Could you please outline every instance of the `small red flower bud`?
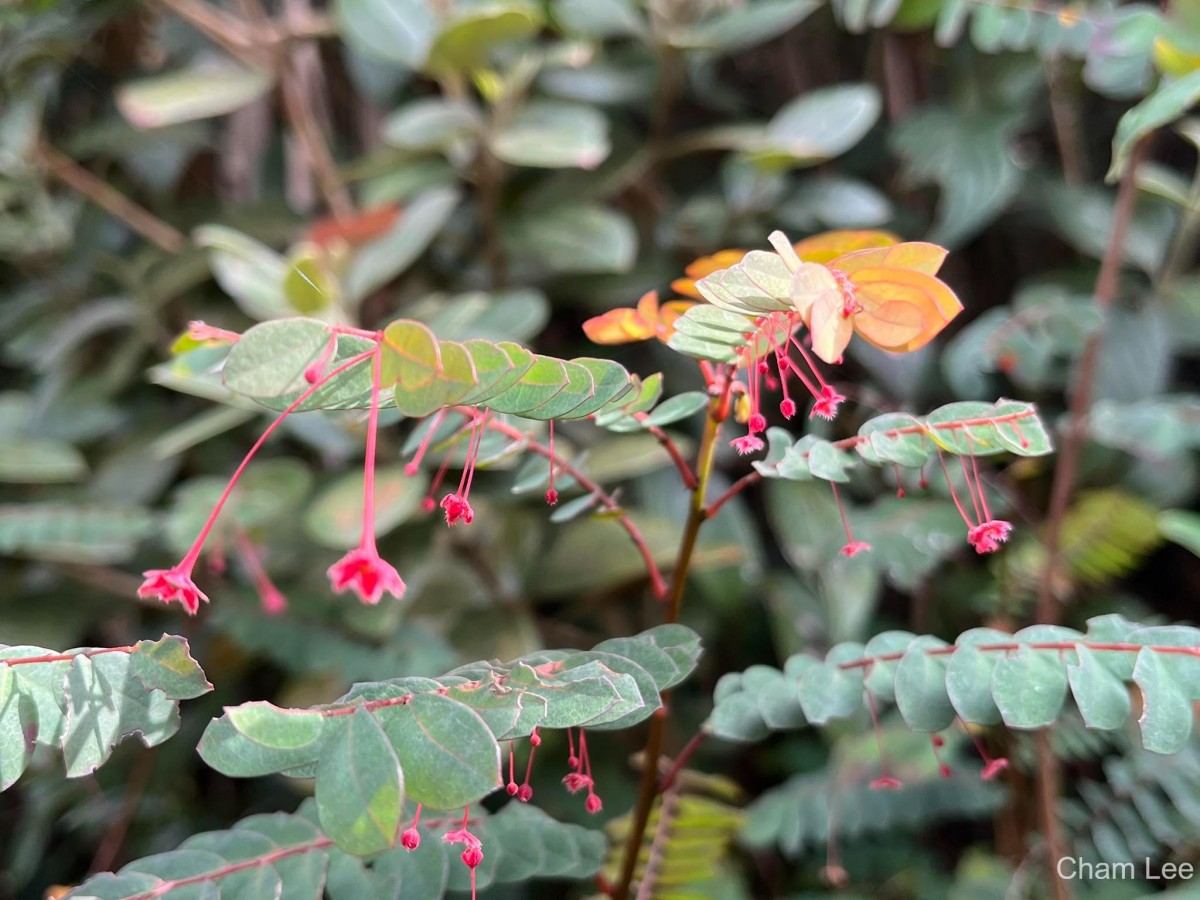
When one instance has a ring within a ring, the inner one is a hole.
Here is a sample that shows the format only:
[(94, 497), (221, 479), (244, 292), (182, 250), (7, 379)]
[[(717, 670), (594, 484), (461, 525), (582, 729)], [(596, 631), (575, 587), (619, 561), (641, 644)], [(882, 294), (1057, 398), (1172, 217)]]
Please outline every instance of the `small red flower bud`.
[(427, 496), (422, 501), (422, 508), (425, 513), (433, 513), (437, 507), (437, 504), (433, 497)]
[(559, 499), (559, 494), (557, 490), (553, 488), (551, 488), (546, 491), (545, 498), (547, 504), (553, 506), (557, 504)]
[(538, 747), (542, 743), (542, 739), (535, 725), (531, 732), (529, 740), (532, 747)]
[(461, 858), (464, 864), (471, 868), (475, 868), (482, 862), (483, 856), (481, 848), (477, 846), (469, 846), (462, 853)]
[(533, 790), (531, 786), (527, 784), (520, 786), (517, 796), (519, 801), (528, 803), (532, 798), (533, 794)]
[(595, 794), (589, 794), (585, 802), (585, 807), (588, 813), (595, 814), (601, 811), (603, 807), (601, 799)]
[(947, 778), (951, 777), (952, 772), (950, 767), (944, 763), (939, 766), (939, 773), (942, 778)]
[(506, 786), (506, 792), (511, 796), (517, 796), (519, 789), (519, 787), (515, 781), (509, 781)]
[(945, 743), (944, 738), (937, 734), (931, 735), (931, 741), (934, 747), (939, 748), (943, 747)]
[(410, 827), (402, 833), (400, 841), (402, 846), (407, 850), (411, 851), (416, 849), (420, 846), (421, 838), (419, 832), (414, 828)]
[(780, 413), (787, 419), (793, 418), (797, 411), (797, 406), (794, 400), (790, 398), (785, 398), (780, 405)]
[(766, 429), (767, 423), (765, 417), (760, 413), (755, 413), (750, 416), (748, 423), (748, 428), (751, 434), (761, 432)]
[(841, 549), (841, 554), (848, 558), (852, 558), (861, 552), (868, 551), (872, 549), (869, 543), (862, 541), (853, 541), (844, 545)]
[(404, 471), (407, 476), (415, 476), (419, 471), (419, 464), (414, 461), (409, 461), (404, 467)]

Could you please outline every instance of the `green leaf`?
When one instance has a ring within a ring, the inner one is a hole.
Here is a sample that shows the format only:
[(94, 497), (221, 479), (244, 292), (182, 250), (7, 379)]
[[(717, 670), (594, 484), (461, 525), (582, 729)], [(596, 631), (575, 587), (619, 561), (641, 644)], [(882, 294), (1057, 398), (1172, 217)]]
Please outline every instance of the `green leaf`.
[(0, 482), (38, 484), (60, 483), (78, 481), (88, 473), (87, 463), (82, 454), (73, 446), (63, 441), (47, 438), (17, 438), (16, 440), (0, 442)]
[(1166, 538), (1178, 544), (1196, 555), (1200, 557), (1200, 514), (1184, 510), (1167, 510), (1160, 513), (1157, 518), (1158, 530)]
[(781, 108), (767, 127), (762, 148), (755, 151), (755, 157), (767, 161), (778, 161), (799, 165), (811, 165), (841, 155), (860, 141), (877, 121), (882, 108), (882, 102), (878, 90), (871, 84), (841, 84), (808, 92)]
[[(896, 671), (905, 651), (917, 636), (907, 631), (887, 631), (874, 636), (866, 643), (863, 656), (872, 657), (874, 661), (869, 668), (864, 682), (865, 688), (869, 691), (881, 702), (893, 702), (895, 698), (895, 685)], [(901, 654), (899, 659), (880, 659), (878, 657)]]
[(586, 38), (601, 38), (647, 34), (648, 28), (644, 16), (635, 0), (558, 0), (553, 9), (555, 19), (566, 33)]
[(503, 239), (509, 253), (556, 273), (603, 273), (628, 271), (633, 265), (637, 250), (636, 230), (627, 216), (604, 206), (581, 203), (575, 203), (522, 213), (505, 228)]
[(562, 361), (535, 354), (533, 363), (515, 384), (504, 391), (486, 400), (488, 407), (495, 412), (523, 415), (552, 399), (567, 386), (569, 379), (568, 372)]
[(330, 342), (330, 332), (325, 324), (313, 319), (289, 318), (265, 322), (248, 329), (232, 347), (223, 368), (223, 381), (230, 390), (256, 399), (279, 397), (304, 381), (304, 371), (317, 360)]
[(655, 408), (642, 423), (646, 428), (671, 424), (680, 421), (693, 415), (706, 407), (709, 402), (709, 396), (704, 391), (692, 391), (675, 395)]
[(1132, 679), (1142, 692), (1142, 714), (1138, 721), (1144, 747), (1153, 752), (1167, 754), (1178, 753), (1188, 744), (1193, 728), (1193, 712), (1189, 695), (1164, 662), (1163, 655), (1147, 647), (1138, 652)]
[(1044, 727), (1052, 723), (1060, 713), (1068, 685), (1068, 678), (1065, 668), (1052, 652), (1035, 650), (1023, 644), (1018, 650), (1005, 653), (996, 661), (992, 675), (992, 689), (993, 697), (1006, 725), (1012, 728), (1033, 729)]
[(731, 53), (755, 46), (782, 34), (801, 22), (820, 5), (814, 0), (757, 0), (757, 2), (728, 9), (697, 24), (676, 31), (669, 36), (672, 46), (688, 49), (700, 49)]
[(344, 850), (359, 855), (367, 855), (393, 847), (398, 837), (403, 807), (405, 780), (397, 755), (380, 725), (370, 713), (360, 707), (334, 733), (324, 751), (317, 769), (315, 795), (322, 829)]
[(1189, 73), (1176, 80), (1166, 81), (1156, 90), (1122, 115), (1118, 123), (1113, 140), (1113, 158), (1105, 180), (1112, 184), (1118, 180), (1125, 170), (1134, 145), (1147, 134), (1182, 117), (1200, 100), (1200, 69)]
[(836, 645), (829, 652), (824, 661), (807, 669), (800, 678), (798, 689), (799, 704), (808, 720), (817, 725), (826, 724), (831, 718), (846, 718), (862, 707), (864, 675), (861, 668), (842, 669), (839, 664), (853, 661), (863, 657), (864, 645), (849, 642)]
[(998, 724), (1003, 718), (992, 693), (992, 675), (998, 657), (998, 653), (976, 649), (979, 644), (1001, 644), (1011, 641), (1011, 635), (991, 628), (972, 628), (960, 635), (956, 641), (957, 651), (950, 657), (946, 671), (946, 681), (947, 693), (958, 715), (966, 722), (981, 724)]
[(65, 687), (66, 713), (62, 745), (68, 777), (78, 777), (91, 773), (107, 759), (116, 743), (126, 736), (136, 733), (148, 748), (164, 742), (179, 729), (178, 705), (159, 690), (149, 690), (131, 673), (129, 654), (113, 652), (89, 657), (80, 654), (75, 657), (67, 671)]
[(1017, 193), (1023, 176), (1008, 146), (1021, 120), (1010, 114), (968, 113), (938, 108), (926, 108), (907, 118), (894, 129), (890, 137), (893, 149), (905, 162), (904, 178), (916, 185), (936, 183), (941, 191), (936, 219), (927, 239), (935, 243), (952, 246), (960, 245), (976, 234), (1007, 206)]
[(381, 133), (382, 139), (391, 145), (402, 149), (422, 151), (444, 150), (477, 135), (482, 129), (482, 117), (475, 106), (463, 101), (450, 100), (439, 97), (429, 97), (411, 101), (393, 112), (384, 122)]
[(340, 297), (340, 288), (330, 267), (326, 252), (314, 244), (302, 243), (293, 249), (286, 262), (287, 269), (283, 281), (283, 291), (290, 309), (305, 315), (316, 314), (337, 304)]
[(126, 83), (116, 90), (116, 105), (129, 122), (139, 129), (151, 129), (228, 114), (265, 95), (275, 81), (269, 71), (247, 68), (227, 59), (217, 58), (203, 60), (183, 70)]
[[(304, 514), (304, 527), (313, 540), (323, 546), (339, 550), (347, 550), (357, 546), (361, 537), (364, 497), (362, 471), (347, 472), (323, 490)], [(375, 474), (374, 528), (377, 536), (386, 535), (411, 518), (420, 508), (428, 483), (428, 476), (423, 470), (408, 476), (403, 466), (378, 467)]]
[(1075, 646), (1079, 664), (1067, 668), (1070, 687), (1083, 720), (1088, 727), (1104, 730), (1118, 730), (1127, 722), (1130, 711), (1130, 697), (1125, 684), (1106, 666), (1097, 659), (1097, 655), (1081, 643)]
[(348, 43), (372, 57), (383, 62), (393, 63), (413, 70), (422, 68), (439, 30), (439, 24), (429, 4), (423, 0), (336, 0), (336, 14)]
[(534, 100), (524, 105), (490, 137), (490, 151), (502, 161), (515, 165), (542, 168), (572, 168), (593, 169), (603, 162), (610, 152), (607, 121), (601, 113), (589, 106), (558, 101)]
[(445, 226), (461, 199), (459, 191), (448, 186), (427, 190), (410, 203), (389, 232), (361, 248), (350, 261), (344, 280), (344, 288), (348, 300), (359, 302), (406, 271), (432, 243)]
[(502, 785), (500, 769), (500, 748), (491, 731), (478, 713), (459, 702), (436, 694), (415, 694), (408, 704), (390, 709), (383, 726), (404, 768), (408, 796), (414, 801), (436, 809), (452, 809), (474, 802)]
[(538, 7), (510, 0), (501, 5), (488, 5), (464, 10), (454, 21), (437, 36), (430, 51), (426, 69), (436, 74), (452, 74), (482, 67), (487, 61), (490, 51), (499, 45), (524, 39), (536, 34), (543, 22)]
[(20, 691), (13, 668), (0, 664), (0, 791), (4, 791), (18, 780), (30, 761), (36, 743), (34, 736), (38, 731), (37, 710), (31, 698)]
[(855, 466), (854, 458), (849, 452), (840, 449), (826, 441), (818, 441), (809, 448), (807, 458), (808, 468), (813, 476), (829, 481), (847, 483), (850, 479), (847, 471)]
[(258, 320), (269, 320), (290, 314), (292, 310), (286, 298), (284, 283), (287, 273), (287, 264), (284, 258), (263, 244), (233, 229), (218, 225), (205, 225), (194, 230), (191, 234), (196, 245), (207, 249), (209, 265), (218, 284), (235, 302), (244, 313)]
[(897, 706), (908, 725), (918, 731), (934, 732), (943, 730), (953, 723), (956, 711), (949, 698), (946, 684), (949, 655), (931, 654), (927, 650), (947, 646), (944, 641), (928, 636), (914, 638), (908, 646), (896, 670), (894, 689)]
[(148, 691), (157, 689), (173, 700), (192, 699), (211, 691), (212, 687), (198, 663), (191, 657), (188, 641), (184, 638), (164, 634), (158, 641), (143, 640), (137, 643), (130, 657), (130, 671)]

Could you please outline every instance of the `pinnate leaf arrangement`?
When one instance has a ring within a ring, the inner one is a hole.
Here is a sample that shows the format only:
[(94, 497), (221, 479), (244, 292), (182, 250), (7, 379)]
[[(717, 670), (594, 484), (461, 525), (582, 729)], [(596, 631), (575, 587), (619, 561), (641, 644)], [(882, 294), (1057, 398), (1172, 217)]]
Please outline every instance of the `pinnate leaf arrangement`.
[[(205, 729), (197, 750), (206, 765), (228, 776), (311, 779), (314, 795), (294, 814), (254, 815), (229, 830), (196, 835), (174, 850), (92, 877), (67, 896), (149, 899), (211, 886), (231, 896), (392, 896), (398, 890), (430, 898), (538, 877), (595, 878), (602, 892), (620, 898), (673, 852), (669, 831), (688, 822), (678, 784), (692, 748), (706, 736), (737, 742), (761, 740), (774, 732), (847, 720), (874, 725), (880, 765), (867, 790), (902, 790), (902, 774), (891, 768), (881, 720), (894, 705), (907, 729), (926, 734), (940, 777), (961, 777), (942, 758), (948, 742), (969, 733), (983, 758), (977, 776), (992, 782), (1009, 766), (975, 736), (980, 726), (1043, 729), (1061, 717), (1069, 693), (1089, 729), (1122, 730), (1131, 716), (1130, 682), (1142, 693), (1140, 731), (1147, 750), (1174, 754), (1187, 746), (1200, 676), (1200, 630), (1179, 626), (1140, 626), (1114, 615), (1093, 619), (1087, 632), (1037, 625), (1011, 635), (988, 627), (969, 630), (952, 643), (899, 630), (833, 646), (822, 658), (798, 653), (778, 669), (762, 665), (719, 678), (708, 723), (665, 776), (649, 783), (612, 846), (599, 831), (558, 823), (532, 805), (534, 765), (559, 767), (561, 785), (592, 815), (605, 809), (588, 746), (589, 735), (651, 723), (647, 771), (656, 772), (670, 694), (701, 660), (701, 638), (678, 621), (695, 535), (737, 494), (763, 479), (827, 483), (845, 533), (839, 556), (869, 555), (872, 546), (855, 536), (840, 493), (863, 465), (891, 474), (899, 498), (941, 480), (963, 522), (963, 541), (979, 555), (998, 552), (1013, 532), (987, 483), (980, 459), (1050, 454), (1050, 437), (1032, 404), (1011, 400), (951, 403), (924, 415), (894, 412), (864, 419), (855, 436), (833, 441), (768, 423), (772, 418), (832, 421), (847, 404), (834, 375), (853, 336), (894, 354), (918, 349), (936, 337), (962, 308), (953, 291), (936, 276), (947, 251), (882, 232), (833, 232), (793, 244), (776, 231), (767, 250), (729, 250), (698, 261), (672, 287), (683, 297), (660, 304), (655, 294), (587, 321), (583, 330), (599, 345), (655, 339), (696, 362), (705, 389), (662, 400), (662, 375), (640, 378), (605, 358), (557, 359), (506, 341), (442, 339), (424, 322), (403, 318), (374, 331), (307, 318), (272, 319), (237, 335), (196, 321), (176, 345), (180, 357), (215, 353), (225, 388), (277, 413), (225, 486), (179, 563), (146, 572), (138, 594), (196, 615), (211, 599), (194, 580), (223, 511), (259, 449), (293, 413), (318, 410), (366, 410), (366, 434), (358, 544), (327, 566), (330, 588), (372, 606), (405, 600), (400, 562), (382, 557), (376, 539), (378, 435), (399, 420), (409, 432), (403, 475), (420, 485), (422, 509), (454, 529), (473, 526), (472, 481), (490, 459), (529, 454), (521, 480), (545, 488), (545, 503), (596, 511), (622, 527), (645, 563), (647, 583), (662, 605), (665, 624), (585, 650), (560, 650), (463, 665), (444, 674), (359, 683), (333, 703), (291, 709), (257, 701), (229, 707)], [(136, 733), (149, 747), (169, 738), (179, 726), (178, 703), (212, 689), (181, 638), (166, 637), (130, 647), (54, 652), (28, 647), (0, 648), (0, 747), (0, 788), (16, 782), (38, 744), (61, 748), (71, 777), (93, 772), (122, 738)], [(675, 570), (665, 575), (635, 520), (556, 443), (555, 424), (574, 420), (617, 431), (649, 430), (670, 454), (692, 506)], [(722, 494), (710, 497), (709, 482), (722, 431), (731, 421), (740, 432), (726, 443), (750, 461), (750, 471)], [(705, 435), (691, 462), (663, 427), (703, 410)], [(267, 613), (283, 616), (288, 608), (247, 542), (242, 551)], [(705, 800), (727, 820), (726, 842), (738, 818), (725, 804)]]

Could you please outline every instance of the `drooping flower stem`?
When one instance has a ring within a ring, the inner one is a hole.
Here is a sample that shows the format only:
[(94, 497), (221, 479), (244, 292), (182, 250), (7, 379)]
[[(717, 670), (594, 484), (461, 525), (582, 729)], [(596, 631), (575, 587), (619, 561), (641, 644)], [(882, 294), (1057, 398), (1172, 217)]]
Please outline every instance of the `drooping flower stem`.
[(271, 422), (246, 454), (228, 482), (193, 544), (179, 565), (189, 569), (194, 566), (206, 541), (240, 477), (258, 451), (279, 427), (283, 421), (329, 381), (365, 360), (376, 352), (376, 347), (354, 357), (332, 370), (304, 391)]
[(380, 400), (383, 344), (382, 335), (378, 335), (376, 345), (372, 353), (372, 391), (368, 417), (368, 424), (365, 453), (363, 516), (361, 546), (375, 549), (375, 468)]

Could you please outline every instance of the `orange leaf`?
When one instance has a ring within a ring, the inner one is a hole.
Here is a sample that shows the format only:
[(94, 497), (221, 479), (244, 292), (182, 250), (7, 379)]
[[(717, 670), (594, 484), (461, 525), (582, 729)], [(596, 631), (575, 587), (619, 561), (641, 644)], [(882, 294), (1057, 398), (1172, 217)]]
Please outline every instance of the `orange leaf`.
[(647, 320), (634, 309), (628, 308), (618, 308), (589, 319), (583, 323), (583, 330), (591, 341), (598, 344), (621, 344), (645, 340), (655, 336), (655, 323)]
[(600, 344), (620, 344), (645, 340), (655, 337), (665, 342), (673, 332), (673, 324), (687, 309), (696, 304), (690, 301), (670, 301), (660, 308), (656, 292), (652, 291), (643, 295), (635, 308), (614, 309), (586, 321), (583, 325), (584, 333), (594, 342)]
[(816, 235), (802, 240), (794, 245), (795, 252), (804, 262), (828, 263), (835, 259), (855, 251), (871, 248), (887, 247), (900, 243), (900, 238), (888, 232), (871, 230), (839, 230)]
[(388, 205), (362, 211), (344, 219), (329, 217), (318, 220), (310, 225), (305, 236), (308, 241), (326, 247), (339, 240), (344, 241), (352, 246), (364, 244), (382, 235), (391, 229), (401, 214), (400, 207), (392, 203)]
[(847, 274), (851, 274), (865, 268), (895, 268), (922, 272), (928, 275), (936, 275), (948, 253), (946, 249), (932, 243), (920, 242), (904, 242), (888, 247), (867, 249), (855, 251), (832, 260), (830, 266)]
[(729, 268), (742, 260), (748, 251), (737, 249), (725, 249), (709, 256), (699, 258), (688, 265), (685, 269), (686, 278), (678, 279), (673, 282), (671, 286), (674, 291), (684, 296), (699, 300), (703, 299), (695, 287), (696, 281), (714, 272)]
[(812, 340), (812, 347), (817, 356), (828, 363), (835, 364), (839, 362), (854, 331), (854, 326), (850, 317), (844, 315), (844, 300), (840, 291), (824, 291), (814, 299), (809, 311), (809, 324)]
[(659, 318), (658, 337), (661, 341), (666, 342), (674, 332), (674, 322), (690, 308), (699, 304), (685, 300), (668, 301), (662, 305)]
[(943, 282), (923, 272), (896, 268), (864, 268), (854, 273), (852, 280), (855, 298), (863, 310), (854, 316), (854, 328), (867, 342), (879, 348), (893, 352), (908, 352), (922, 347), (940, 332), (963, 309), (958, 298)]

